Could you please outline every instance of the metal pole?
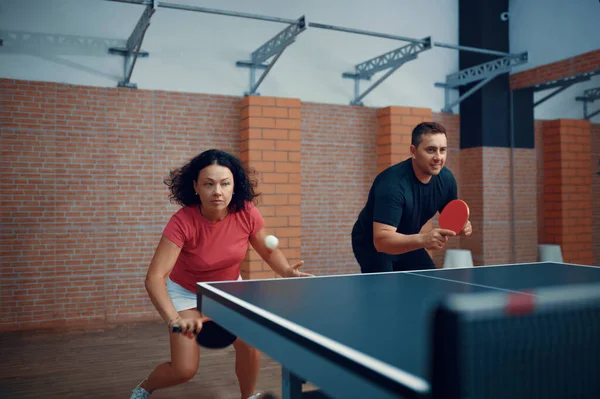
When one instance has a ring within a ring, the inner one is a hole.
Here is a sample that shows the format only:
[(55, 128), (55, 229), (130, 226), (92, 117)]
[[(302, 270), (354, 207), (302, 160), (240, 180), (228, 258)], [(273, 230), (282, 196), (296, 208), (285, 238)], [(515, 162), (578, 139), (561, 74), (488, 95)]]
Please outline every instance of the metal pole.
[(151, 5), (151, 2), (147, 0), (103, 0), (106, 1), (117, 2), (124, 3), (140, 5)]
[(586, 119), (590, 119), (595, 116), (599, 114), (600, 114), (600, 109), (590, 114), (588, 114)]
[(466, 92), (457, 100), (456, 100), (450, 104), (448, 104), (445, 108), (447, 112), (451, 112), (452, 108), (470, 96), (476, 91), (493, 79), (499, 75), (492, 75), (482, 80)]
[(466, 46), (455, 45), (438, 42), (432, 42), (434, 46), (466, 51), (476, 52), (486, 54), (492, 55), (505, 56), (517, 57), (520, 55), (515, 54), (497, 51)]
[[(222, 15), (252, 19), (273, 22), (289, 24), (298, 24), (298, 19), (289, 19), (253, 14), (231, 11), (223, 10), (201, 7), (184, 5), (164, 2), (158, 2), (157, 7), (180, 10)], [(104, 0), (108, 1), (125, 3), (143, 5), (151, 5), (151, 2), (147, 0)]]
[(584, 115), (584, 119), (588, 119), (588, 112), (587, 101), (584, 101), (583, 104)]
[(254, 94), (261, 83), (282, 54), (283, 52), (291, 43), (287, 43), (289, 44), (287, 45), (279, 51), (274, 58), (269, 64), (266, 69), (261, 75), (256, 83), (252, 86), (250, 90), (250, 94)]
[(130, 81), (132, 74), (134, 68), (141, 48), (142, 43), (149, 25), (148, 26), (147, 24), (142, 33), (142, 35), (136, 47), (135, 53), (134, 53), (129, 70), (127, 71), (127, 75), (125, 79), (125, 82), (127, 85)]
[(393, 73), (401, 66), (404, 64), (400, 64), (392, 68), (384, 75), (360, 95), (355, 99), (355, 103), (359, 104), (361, 100), (368, 94), (373, 90), (382, 82)]
[(550, 94), (539, 100), (533, 104), (533, 106), (534, 108), (540, 104), (546, 101), (557, 94), (567, 89), (572, 85), (570, 84), (568, 84), (556, 90)]
[(352, 33), (384, 38), (395, 40), (407, 41), (407, 42), (427, 44), (426, 40), (410, 38), (402, 36), (388, 34), (375, 32), (356, 29), (324, 24), (319, 23), (309, 22), (308, 25), (309, 27), (323, 29), (339, 31), (348, 33)]

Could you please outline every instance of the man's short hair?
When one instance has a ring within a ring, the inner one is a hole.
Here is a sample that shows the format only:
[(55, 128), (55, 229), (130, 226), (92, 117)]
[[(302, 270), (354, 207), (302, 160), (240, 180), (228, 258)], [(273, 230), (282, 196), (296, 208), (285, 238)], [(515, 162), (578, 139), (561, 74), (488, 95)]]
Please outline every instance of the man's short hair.
[(446, 130), (443, 125), (435, 122), (423, 122), (414, 127), (412, 133), (411, 144), (417, 147), (422, 141), (422, 135), (426, 134), (439, 133), (446, 135)]

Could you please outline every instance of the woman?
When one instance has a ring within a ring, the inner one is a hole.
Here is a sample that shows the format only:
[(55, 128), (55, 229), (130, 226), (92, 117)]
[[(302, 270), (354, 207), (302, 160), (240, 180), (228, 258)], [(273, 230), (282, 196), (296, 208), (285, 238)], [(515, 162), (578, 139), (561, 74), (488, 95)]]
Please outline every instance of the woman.
[[(158, 365), (146, 380), (142, 381), (133, 391), (131, 399), (145, 399), (155, 390), (188, 382), (196, 374), (199, 363), (199, 349), (192, 331), (201, 329), (203, 317), (196, 308), (196, 282), (205, 281), (240, 280), (240, 265), (246, 254), (249, 243), (271, 268), (282, 277), (296, 277), (311, 276), (298, 270), (303, 262), (290, 266), (280, 249), (268, 249), (264, 242), (266, 235), (263, 218), (252, 201), (259, 195), (254, 192), (255, 182), (251, 182), (241, 162), (230, 154), (214, 149), (201, 153), (180, 169), (172, 171), (166, 183), (170, 190), (170, 199), (183, 206), (171, 218), (164, 230), (147, 273), (145, 285), (152, 302), (169, 327), (169, 332), (175, 323), (182, 327), (182, 334), (170, 333), (171, 361)], [(260, 353), (238, 338), (233, 345), (236, 355), (235, 371), (238, 379), (242, 399), (257, 397), (254, 392), (260, 366)]]

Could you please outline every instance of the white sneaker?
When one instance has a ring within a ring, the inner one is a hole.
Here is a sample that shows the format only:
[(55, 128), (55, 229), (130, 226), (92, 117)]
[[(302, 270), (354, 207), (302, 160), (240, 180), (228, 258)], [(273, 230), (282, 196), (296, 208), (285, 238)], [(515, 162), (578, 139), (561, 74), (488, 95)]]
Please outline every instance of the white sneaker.
[(132, 390), (132, 394), (130, 398), (131, 399), (147, 399), (150, 395), (151, 394), (141, 387), (141, 384), (147, 380), (143, 380), (141, 383)]
[(260, 398), (262, 394), (261, 393), (257, 393), (248, 398), (249, 399), (258, 399)]

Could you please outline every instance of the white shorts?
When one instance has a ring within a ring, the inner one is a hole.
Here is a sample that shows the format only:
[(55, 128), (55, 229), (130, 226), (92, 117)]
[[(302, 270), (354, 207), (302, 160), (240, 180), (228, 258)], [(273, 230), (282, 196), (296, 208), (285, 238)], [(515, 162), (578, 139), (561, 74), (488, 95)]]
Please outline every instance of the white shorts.
[[(190, 309), (197, 309), (197, 297), (196, 293), (190, 291), (178, 284), (174, 282), (169, 278), (167, 278), (167, 285), (166, 283), (167, 292), (177, 312)], [(239, 276), (238, 280), (242, 280), (241, 276)]]

